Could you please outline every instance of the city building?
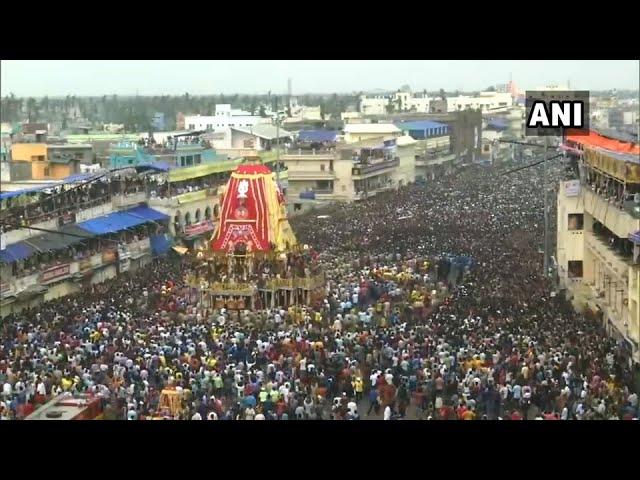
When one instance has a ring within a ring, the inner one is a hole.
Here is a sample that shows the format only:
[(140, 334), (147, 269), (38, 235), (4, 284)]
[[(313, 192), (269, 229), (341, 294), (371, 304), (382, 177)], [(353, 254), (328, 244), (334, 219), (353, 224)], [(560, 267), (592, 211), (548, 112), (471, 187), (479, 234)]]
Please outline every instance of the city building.
[(346, 202), (358, 200), (415, 181), (415, 140), (407, 136), (389, 138), (378, 137), (353, 143), (340, 142), (338, 133), (334, 131), (301, 131), (293, 145), (282, 153), (280, 158), (286, 167), (288, 183), (286, 195), (291, 213), (301, 212), (314, 205), (330, 202)]
[(232, 109), (230, 104), (219, 104), (215, 106), (215, 114), (211, 116), (195, 115), (186, 115), (184, 118), (184, 125), (186, 129), (193, 131), (217, 131), (226, 130), (233, 127), (242, 128), (254, 127), (256, 125), (263, 123), (271, 123), (270, 119), (251, 114), (242, 110)]
[(393, 124), (389, 123), (349, 123), (344, 126), (344, 143), (353, 143), (360, 142), (372, 139), (377, 139), (381, 138), (386, 139), (398, 138), (402, 133), (400, 129)]
[(278, 143), (282, 145), (291, 141), (293, 134), (275, 125), (267, 124), (255, 124), (257, 125), (246, 127), (234, 127), (230, 128), (230, 148), (237, 149), (252, 149), (259, 152), (264, 150), (268, 151), (275, 147)]
[(578, 308), (588, 308), (600, 317), (608, 332), (625, 346), (636, 363), (640, 361), (640, 149), (638, 145), (609, 138), (592, 131), (588, 136), (577, 136), (569, 132), (562, 147), (578, 166), (579, 178), (561, 182), (557, 198), (557, 275), (561, 288), (566, 289)]
[(152, 117), (151, 124), (154, 130), (161, 131), (166, 129), (166, 127), (165, 114), (161, 112), (155, 112)]
[(360, 105), (359, 112), (365, 115), (380, 115), (391, 112), (415, 112), (428, 113), (430, 110), (430, 99), (425, 91), (421, 93), (413, 93), (409, 90), (405, 89), (389, 94), (368, 95), (362, 94), (359, 99)]
[(89, 164), (93, 163), (93, 151), (91, 145), (83, 144), (76, 144), (72, 145), (66, 144), (28, 143), (13, 143), (11, 146), (11, 158), (13, 162), (29, 162), (31, 166), (31, 180), (58, 180), (80, 172), (80, 164)]
[(493, 112), (500, 109), (506, 110), (513, 105), (513, 98), (511, 93), (506, 92), (502, 93), (498, 92), (481, 92), (475, 96), (465, 96), (447, 97), (447, 111), (450, 112), (471, 109), (476, 109), (480, 110), (484, 113), (489, 112)]
[(112, 174), (107, 182), (104, 173), (91, 173), (76, 175), (48, 185), (0, 193), (2, 229), (0, 236), (0, 316), (4, 316), (58, 297), (82, 291), (126, 271), (134, 271), (149, 262), (153, 256), (163, 254), (170, 248), (171, 240), (167, 235), (169, 217), (147, 206), (145, 188), (146, 177), (135, 173), (126, 175)]

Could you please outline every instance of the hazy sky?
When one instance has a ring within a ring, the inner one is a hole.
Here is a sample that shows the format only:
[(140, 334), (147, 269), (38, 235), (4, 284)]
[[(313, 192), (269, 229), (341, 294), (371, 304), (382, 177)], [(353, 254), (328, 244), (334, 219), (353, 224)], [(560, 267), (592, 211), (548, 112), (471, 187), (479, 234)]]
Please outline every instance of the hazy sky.
[(51, 96), (72, 95), (81, 96), (111, 94), (130, 95), (138, 93), (142, 95), (180, 94), (187, 92), (197, 95), (227, 93), (263, 94), (270, 90), (274, 93), (286, 93), (287, 79), (292, 78), (293, 94), (309, 92), (320, 93), (347, 92), (378, 89), (396, 89), (407, 83), (413, 89), (480, 90), (499, 83), (507, 83), (510, 73), (520, 88), (529, 89), (548, 84), (565, 84), (570, 79), (572, 88), (598, 90), (613, 88), (624, 89), (639, 89), (640, 62), (636, 60), (559, 61), (457, 60), (453, 61), (383, 60), (253, 60), (171, 60), (73, 60), (19, 61), (1, 61), (0, 93), (4, 96), (11, 92), (18, 96)]

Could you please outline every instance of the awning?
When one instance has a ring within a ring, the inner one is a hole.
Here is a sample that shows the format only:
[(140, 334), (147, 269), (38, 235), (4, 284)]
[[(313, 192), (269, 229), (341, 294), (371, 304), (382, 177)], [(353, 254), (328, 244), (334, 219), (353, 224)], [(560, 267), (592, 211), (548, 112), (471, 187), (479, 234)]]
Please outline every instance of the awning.
[(168, 216), (150, 208), (142, 206), (129, 210), (121, 212), (115, 212), (111, 214), (86, 221), (77, 224), (78, 227), (94, 235), (101, 235), (121, 231), (148, 222), (168, 219)]
[(167, 252), (171, 247), (171, 242), (169, 238), (166, 234), (159, 234), (161, 235), (150, 236), (150, 242), (151, 248), (154, 256), (163, 254)]
[(637, 231), (629, 234), (629, 240), (633, 242), (633, 243), (640, 244), (640, 230)]
[(0, 261), (8, 264), (20, 260), (22, 260), (36, 253), (36, 250), (32, 246), (27, 244), (24, 242), (19, 242), (14, 244), (8, 245), (6, 249), (0, 251)]
[(197, 178), (208, 175), (224, 172), (232, 172), (236, 167), (242, 163), (244, 159), (241, 158), (236, 160), (215, 162), (214, 163), (204, 164), (188, 167), (178, 168), (170, 170), (168, 175), (170, 182), (174, 182), (181, 181), (193, 178)]
[(336, 142), (337, 137), (339, 133), (338, 131), (318, 130), (303, 130), (298, 132), (298, 141), (303, 142)]
[(28, 188), (12, 191), (0, 192), (0, 200), (3, 200), (17, 196), (25, 194), (30, 193), (41, 191), (52, 188), (60, 184), (56, 182), (54, 183)]
[(125, 213), (144, 219), (148, 221), (164, 221), (168, 219), (168, 215), (151, 208), (144, 206), (140, 206), (126, 211)]
[(87, 239), (92, 238), (91, 234), (75, 225), (66, 225), (60, 229), (60, 233), (48, 233), (26, 239), (25, 242), (41, 252), (65, 249), (72, 245), (78, 244)]

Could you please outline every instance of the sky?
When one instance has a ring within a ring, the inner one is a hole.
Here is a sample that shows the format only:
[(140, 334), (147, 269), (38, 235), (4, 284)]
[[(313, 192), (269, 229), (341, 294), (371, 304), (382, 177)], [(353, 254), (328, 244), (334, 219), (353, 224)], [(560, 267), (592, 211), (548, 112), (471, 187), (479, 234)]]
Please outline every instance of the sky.
[(286, 93), (288, 77), (292, 79), (293, 94), (314, 93), (346, 93), (379, 89), (389, 90), (408, 85), (415, 91), (440, 89), (468, 91), (481, 90), (493, 85), (507, 82), (511, 76), (520, 89), (530, 89), (551, 84), (566, 84), (569, 80), (572, 89), (603, 90), (614, 88), (623, 89), (639, 89), (640, 60), (534, 60), (454, 60), (157, 60), (2, 60), (0, 67), (0, 92), (3, 97), (11, 92), (18, 96), (96, 96), (116, 94), (121, 95), (180, 95), (186, 92), (193, 95), (241, 93), (246, 94)]

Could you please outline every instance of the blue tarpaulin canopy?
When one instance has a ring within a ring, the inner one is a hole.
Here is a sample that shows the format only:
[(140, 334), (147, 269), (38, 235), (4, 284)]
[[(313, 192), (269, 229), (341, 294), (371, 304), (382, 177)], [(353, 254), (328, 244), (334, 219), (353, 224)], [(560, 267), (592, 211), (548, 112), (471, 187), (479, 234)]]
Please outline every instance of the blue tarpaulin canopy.
[(0, 192), (0, 200), (4, 200), (6, 199), (15, 197), (19, 195), (36, 192), (45, 190), (56, 186), (59, 184), (51, 184), (49, 185), (42, 185), (35, 187), (27, 188), (14, 191)]
[(637, 231), (629, 234), (629, 240), (633, 242), (633, 243), (640, 244), (640, 230)]
[(64, 178), (63, 181), (65, 183), (72, 183), (79, 182), (88, 181), (93, 178), (96, 178), (102, 175), (106, 175), (106, 172), (99, 173), (93, 172), (87, 172), (89, 173), (84, 173), (72, 175)]
[(321, 130), (303, 130), (298, 133), (298, 140), (302, 142), (335, 142), (337, 138), (338, 133), (337, 131)]
[(165, 254), (171, 247), (171, 241), (167, 234), (159, 234), (161, 235), (150, 236), (150, 244), (152, 252), (154, 256), (161, 255)]
[(148, 207), (141, 206), (133, 209), (121, 212), (115, 212), (111, 214), (86, 221), (77, 224), (77, 226), (95, 235), (101, 235), (120, 231), (151, 221), (167, 220), (168, 216)]
[(10, 263), (27, 258), (28, 257), (35, 253), (35, 248), (23, 242), (19, 242), (14, 244), (8, 245), (6, 249), (0, 251), (0, 261), (6, 263)]

